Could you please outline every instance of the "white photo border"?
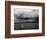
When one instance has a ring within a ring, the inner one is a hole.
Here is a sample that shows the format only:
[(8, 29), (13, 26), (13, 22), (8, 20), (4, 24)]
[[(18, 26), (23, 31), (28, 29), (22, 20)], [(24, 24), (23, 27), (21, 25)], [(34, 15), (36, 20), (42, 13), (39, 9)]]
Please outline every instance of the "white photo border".
[[(15, 5), (11, 5), (11, 34), (22, 34), (33, 33), (42, 33), (42, 7), (40, 6), (27, 6)], [(13, 22), (14, 18), (14, 13), (13, 9), (15, 8), (28, 8), (35, 9), (39, 9), (39, 29), (35, 30), (14, 30), (14, 20)]]

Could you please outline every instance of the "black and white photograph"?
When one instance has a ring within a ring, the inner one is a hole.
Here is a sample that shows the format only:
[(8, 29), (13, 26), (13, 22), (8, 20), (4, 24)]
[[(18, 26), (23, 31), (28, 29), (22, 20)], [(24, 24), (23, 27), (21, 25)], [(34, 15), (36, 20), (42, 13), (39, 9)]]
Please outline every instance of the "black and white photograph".
[(23, 8), (14, 8), (14, 30), (21, 30), (34, 29), (39, 29), (39, 9), (29, 9), (25, 8), (27, 9)]

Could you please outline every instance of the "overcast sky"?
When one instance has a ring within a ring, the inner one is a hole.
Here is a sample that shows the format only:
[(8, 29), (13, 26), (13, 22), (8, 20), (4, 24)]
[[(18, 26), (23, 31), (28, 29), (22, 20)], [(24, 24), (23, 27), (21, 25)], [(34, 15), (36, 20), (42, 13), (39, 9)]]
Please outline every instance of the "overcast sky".
[(23, 8), (14, 8), (14, 14), (18, 15), (16, 16), (21, 16), (19, 15), (24, 14), (23, 17), (37, 17), (39, 14), (39, 10), (37, 9), (29, 9), (25, 8), (27, 9)]

